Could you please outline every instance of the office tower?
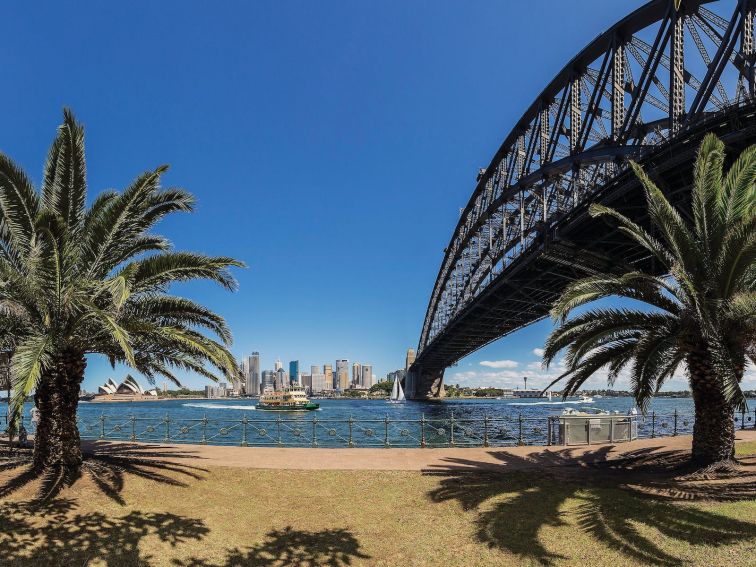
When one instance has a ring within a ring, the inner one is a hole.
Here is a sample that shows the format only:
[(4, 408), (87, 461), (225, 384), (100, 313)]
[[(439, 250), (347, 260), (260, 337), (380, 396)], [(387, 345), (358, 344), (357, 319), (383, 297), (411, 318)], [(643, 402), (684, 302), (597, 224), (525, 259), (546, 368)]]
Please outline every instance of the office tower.
[(301, 385), (300, 379), (299, 362), (297, 359), (296, 361), (290, 361), (289, 366), (289, 378), (292, 385)]
[(334, 379), (334, 375), (332, 365), (328, 364), (323, 364), (323, 373), (325, 377), (325, 385), (324, 389), (329, 390), (335, 389), (336, 385)]
[(301, 375), (300, 373), (300, 384), (307, 391), (311, 391), (312, 383), (312, 375), (310, 374), (306, 374), (302, 373)]
[(281, 362), (280, 358), (276, 360), (274, 370), (277, 371), (283, 368), (282, 362)]
[(415, 359), (415, 350), (411, 348), (407, 350), (405, 366), (405, 371), (408, 371), (411, 365), (414, 363)]
[(282, 368), (280, 368), (275, 371), (275, 389), (278, 391), (282, 390), (290, 385), (288, 373)]
[(368, 364), (362, 365), (360, 380), (360, 387), (365, 389), (369, 389), (373, 385), (372, 374), (372, 366)]
[(352, 379), (351, 383), (352, 387), (360, 387), (362, 374), (360, 362), (355, 362), (352, 366)]
[(324, 373), (313, 373), (311, 376), (311, 393), (318, 393), (322, 392), (327, 389), (331, 389), (333, 383), (328, 381)]
[(253, 352), (252, 354), (244, 359), (242, 367), (246, 383), (246, 394), (254, 396), (259, 395), (261, 391), (260, 380), (260, 360), (258, 352)]
[(311, 368), (311, 374), (316, 374), (320, 373), (320, 369), (318, 365), (312, 365)]
[(336, 361), (336, 365), (334, 377), (334, 389), (344, 390), (348, 389), (349, 385), (348, 364), (348, 360), (344, 359), (340, 359)]
[(273, 390), (275, 386), (275, 380), (276, 372), (271, 370), (266, 370), (262, 372), (262, 377), (261, 392), (267, 389)]

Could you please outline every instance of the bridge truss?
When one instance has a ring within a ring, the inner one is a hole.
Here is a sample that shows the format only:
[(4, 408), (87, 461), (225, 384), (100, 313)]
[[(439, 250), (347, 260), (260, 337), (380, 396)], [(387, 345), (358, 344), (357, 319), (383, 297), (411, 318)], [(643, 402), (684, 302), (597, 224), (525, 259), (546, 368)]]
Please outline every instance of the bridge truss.
[[(693, 158), (690, 142), (705, 127), (727, 133), (749, 130), (740, 121), (747, 120), (756, 92), (754, 30), (755, 0), (684, 0), (678, 10), (672, 0), (652, 0), (603, 33), (566, 65), (533, 102), (505, 139), (488, 166), (479, 172), (478, 182), (449, 242), (428, 304), (415, 363), (406, 389), (412, 398), (426, 398), (442, 394), (443, 370), (471, 352), (546, 315), (549, 306), (568, 280), (598, 270), (634, 263), (633, 250), (610, 234), (604, 246), (595, 246), (585, 223), (600, 224), (585, 217), (587, 204), (629, 185), (628, 160), (664, 162), (674, 170)], [(636, 211), (643, 206), (630, 198), (624, 205)], [(685, 185), (678, 179), (669, 179), (668, 189)], [(738, 115), (738, 124), (721, 122)], [(573, 230), (575, 239), (563, 238)]]

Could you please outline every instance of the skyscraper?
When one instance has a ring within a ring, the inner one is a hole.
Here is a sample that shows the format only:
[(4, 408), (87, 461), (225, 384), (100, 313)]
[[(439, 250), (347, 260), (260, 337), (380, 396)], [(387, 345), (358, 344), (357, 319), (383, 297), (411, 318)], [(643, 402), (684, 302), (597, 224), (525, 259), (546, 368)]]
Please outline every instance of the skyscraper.
[(260, 361), (259, 352), (254, 352), (249, 356), (247, 356), (242, 365), (246, 383), (246, 394), (254, 396), (259, 395), (261, 391), (260, 386)]
[(311, 374), (316, 374), (320, 373), (320, 369), (318, 365), (311, 365)]
[(324, 390), (332, 388), (332, 377), (330, 382), (328, 382), (324, 373), (315, 372), (311, 376), (311, 393), (319, 393)]
[(360, 387), (362, 375), (361, 366), (359, 362), (355, 362), (352, 366), (352, 379), (351, 383), (352, 387)]
[(334, 375), (332, 365), (328, 364), (323, 364), (323, 373), (325, 377), (325, 384), (324, 389), (331, 390), (336, 388), (336, 384), (334, 379)]
[(263, 370), (262, 375), (261, 392), (267, 389), (274, 389), (275, 383), (276, 372), (271, 370)]
[(277, 371), (283, 367), (281, 360), (278, 358), (275, 363), (275, 365), (274, 370)]
[(348, 360), (344, 359), (336, 360), (336, 365), (334, 377), (334, 389), (345, 390), (349, 388)]
[(289, 378), (292, 385), (300, 385), (301, 383), (300, 379), (299, 360), (290, 361), (289, 366)]
[(411, 365), (414, 363), (415, 359), (415, 350), (411, 348), (407, 350), (405, 366), (405, 371), (408, 371)]
[(372, 376), (372, 366), (368, 364), (362, 365), (360, 380), (360, 384), (359, 384), (361, 388), (369, 389), (373, 385)]
[(278, 368), (275, 372), (275, 388), (277, 391), (282, 390), (290, 385), (289, 377), (286, 371), (282, 368)]

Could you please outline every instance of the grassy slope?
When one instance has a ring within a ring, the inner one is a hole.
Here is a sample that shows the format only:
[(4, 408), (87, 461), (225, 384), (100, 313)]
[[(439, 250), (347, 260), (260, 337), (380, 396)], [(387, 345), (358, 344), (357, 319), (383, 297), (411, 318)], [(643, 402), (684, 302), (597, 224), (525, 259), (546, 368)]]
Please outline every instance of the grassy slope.
[[(756, 556), (756, 499), (723, 503), (682, 503), (643, 496), (615, 482), (600, 488), (593, 483), (549, 479), (539, 473), (425, 475), (413, 472), (333, 471), (276, 471), (216, 468), (198, 472), (197, 480), (177, 471), (163, 471), (168, 478), (182, 479), (186, 486), (126, 474), (122, 491), (115, 499), (107, 496), (89, 475), (61, 493), (54, 502), (38, 507), (27, 504), (36, 487), (29, 483), (0, 502), (0, 566), (106, 565), (181, 565), (193, 567), (267, 565), (438, 565), (442, 566), (577, 565), (693, 564), (697, 565), (746, 564)], [(740, 447), (741, 451), (756, 452), (756, 447)]]

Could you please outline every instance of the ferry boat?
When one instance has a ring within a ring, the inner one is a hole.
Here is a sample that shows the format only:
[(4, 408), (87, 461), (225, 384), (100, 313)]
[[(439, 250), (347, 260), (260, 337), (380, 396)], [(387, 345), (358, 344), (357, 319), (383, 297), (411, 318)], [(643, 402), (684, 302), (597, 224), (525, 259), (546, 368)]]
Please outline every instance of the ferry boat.
[(308, 400), (304, 388), (294, 386), (282, 389), (281, 391), (265, 390), (262, 394), (256, 407), (258, 410), (281, 411), (309, 411), (316, 410), (321, 406)]

